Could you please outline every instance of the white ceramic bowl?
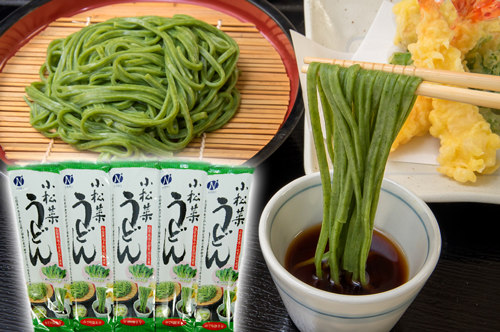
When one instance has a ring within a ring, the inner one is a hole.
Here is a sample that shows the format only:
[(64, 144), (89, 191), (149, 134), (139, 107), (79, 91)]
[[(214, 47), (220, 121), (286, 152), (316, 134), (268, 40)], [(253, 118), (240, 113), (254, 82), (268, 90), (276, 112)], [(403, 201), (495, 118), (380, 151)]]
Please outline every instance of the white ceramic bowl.
[(230, 316), (228, 317), (221, 314), (222, 311), (224, 307), (224, 303), (223, 303), (219, 305), (216, 310), (219, 321), (220, 321), (224, 322), (229, 320), (230, 322), (233, 318), (234, 308), (234, 306), (232, 303), (230, 306)]
[(423, 201), (409, 190), (394, 182), (384, 179), (374, 226), (398, 242), (406, 256), (409, 267), (409, 281), (399, 287), (379, 294), (356, 296), (334, 294), (319, 290), (295, 278), (283, 266), (288, 245), (300, 231), (320, 222), (322, 218), (322, 192), (319, 172), (296, 179), (276, 193), (266, 206), (261, 217), (259, 228), (259, 237), (262, 251), (272, 277), (290, 316), (298, 328), (303, 332), (342, 331), (389, 331), (396, 323), (417, 295), (433, 271), (439, 258), (441, 247), (441, 237), (437, 222), (431, 211)]
[(67, 301), (65, 301), (64, 306), (66, 313), (61, 313), (58, 311), (57, 310), (57, 303), (55, 302), (52, 303), (52, 307), (51, 309), (54, 313), (56, 317), (56, 318), (63, 319), (69, 319), (69, 315), (71, 314), (71, 306), (69, 302)]
[[(148, 301), (147, 300), (146, 306), (149, 310), (149, 312), (147, 313), (142, 313), (138, 311), (138, 309), (140, 305), (140, 300), (136, 300), (133, 304), (134, 311), (137, 317), (148, 318), (151, 314), (153, 311), (153, 305)], [(154, 318), (154, 315), (153, 316)]]
[(176, 305), (176, 309), (178, 316), (184, 319), (187, 319), (193, 316), (195, 305), (194, 301), (192, 301), (192, 303), (190, 305), (189, 313), (187, 314), (182, 311), (181, 308), (183, 304), (183, 300), (179, 300)]
[(110, 315), (112, 310), (111, 309), (111, 303), (106, 302), (105, 306), (107, 310), (107, 312), (105, 313), (100, 313), (96, 310), (99, 305), (99, 301), (97, 300), (96, 300), (92, 303), (92, 308), (94, 313), (97, 318), (108, 318)]

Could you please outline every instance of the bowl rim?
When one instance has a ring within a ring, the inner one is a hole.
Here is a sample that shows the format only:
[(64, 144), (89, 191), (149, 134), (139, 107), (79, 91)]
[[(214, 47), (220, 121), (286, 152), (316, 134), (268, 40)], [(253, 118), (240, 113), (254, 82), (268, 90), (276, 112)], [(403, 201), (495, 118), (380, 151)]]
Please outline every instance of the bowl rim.
[[(441, 252), (441, 236), (438, 223), (433, 213), (424, 201), (409, 189), (394, 181), (384, 177), (383, 186), (389, 184), (406, 194), (408, 198), (412, 199), (413, 203), (419, 206), (428, 217), (430, 225), (430, 229), (434, 234), (434, 239), (429, 239), (429, 251), (428, 256), (421, 268), (414, 276), (402, 285), (391, 290), (375, 294), (353, 296), (333, 293), (320, 290), (303, 282), (296, 278), (283, 267), (278, 261), (271, 248), (269, 234), (271, 217), (275, 216), (278, 201), (286, 197), (290, 198), (297, 193), (294, 189), (305, 184), (313, 184), (320, 183), (320, 173), (316, 172), (296, 179), (279, 190), (269, 201), (266, 205), (261, 215), (259, 227), (259, 240), (262, 252), (274, 281), (279, 288), (284, 291), (272, 274), (274, 273), (280, 276), (288, 285), (312, 296), (320, 299), (338, 302), (346, 304), (371, 304), (394, 300), (399, 297), (404, 297), (405, 294), (411, 294), (422, 287), (435, 268)], [(413, 296), (410, 301), (405, 301), (405, 303), (413, 301)], [(296, 298), (286, 294), (296, 301)], [(305, 190), (313, 186), (306, 187)]]

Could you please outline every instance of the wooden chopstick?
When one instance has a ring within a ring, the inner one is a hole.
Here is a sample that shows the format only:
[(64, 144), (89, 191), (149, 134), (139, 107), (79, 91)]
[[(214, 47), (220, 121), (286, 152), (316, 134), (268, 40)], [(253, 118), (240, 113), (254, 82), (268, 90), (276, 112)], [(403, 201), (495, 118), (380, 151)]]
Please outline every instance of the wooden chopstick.
[[(420, 84), (416, 92), (417, 95), (433, 98), (437, 98), (480, 106), (500, 109), (500, 94), (441, 85), (433, 84), (429, 82), (454, 85), (494, 91), (500, 91), (500, 77), (489, 75), (433, 69), (419, 68), (414, 67), (356, 61), (305, 57), (303, 63), (320, 62), (334, 64), (344, 67), (348, 67), (355, 64), (359, 64), (363, 69), (376, 70), (419, 77), (427, 81)], [(304, 65), (301, 69), (303, 73), (307, 72), (308, 65)]]
[(500, 91), (500, 76), (489, 75), (464, 72), (457, 72), (446, 70), (437, 69), (419, 68), (411, 66), (406, 66), (366, 62), (346, 60), (329, 59), (310, 57), (304, 57), (304, 63), (308, 64), (312, 62), (320, 62), (340, 65), (343, 67), (349, 67), (355, 64), (359, 64), (363, 69), (376, 70), (419, 77), (426, 81), (430, 82), (460, 86), (492, 91)]
[(460, 88), (422, 82), (415, 92), (416, 95), (447, 100), (457, 102), (498, 109), (500, 108), (500, 94), (496, 93)]

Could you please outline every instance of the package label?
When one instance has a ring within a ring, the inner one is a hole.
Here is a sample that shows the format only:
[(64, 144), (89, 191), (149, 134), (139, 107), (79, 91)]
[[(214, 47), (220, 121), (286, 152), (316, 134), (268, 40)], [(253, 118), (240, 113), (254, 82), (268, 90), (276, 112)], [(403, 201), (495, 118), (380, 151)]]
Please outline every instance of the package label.
[(199, 269), (200, 243), (199, 239), (203, 225), (205, 202), (204, 196), (207, 174), (205, 170), (193, 169), (183, 169), (163, 168), (161, 172), (161, 180), (160, 191), (161, 195), (160, 242), (160, 248), (159, 271), (157, 288), (156, 330), (183, 331), (194, 331), (196, 303), (196, 292), (198, 287)]
[(9, 171), (11, 190), (21, 243), (27, 288), (33, 319), (33, 323), (36, 330), (42, 329), (47, 330), (53, 327), (69, 331), (73, 327), (70, 317), (72, 308), (69, 296), (71, 271), (68, 257), (66, 223), (63, 208), (63, 197), (59, 187), (59, 174), (54, 172), (23, 169)]
[(126, 331), (133, 330), (133, 327), (141, 326), (142, 331), (154, 331), (155, 289), (156, 285), (155, 274), (157, 256), (159, 205), (159, 172), (158, 168), (140, 167), (112, 167), (110, 171), (113, 216), (114, 222), (115, 279), (113, 291), (114, 306), (113, 311), (113, 325), (116, 331)]
[[(209, 174), (207, 179), (206, 196), (206, 212), (200, 269), (201, 269), (200, 287), (198, 293), (197, 331), (214, 330), (233, 330), (234, 314), (237, 289), (237, 283), (241, 266), (241, 257), (248, 205), (251, 177), (251, 173), (230, 174)], [(207, 305), (211, 302), (206, 302), (214, 293), (221, 297), (215, 305)], [(202, 311), (203, 305), (207, 303), (206, 309)]]
[(64, 168), (60, 170), (61, 184), (64, 194), (65, 210), (68, 227), (70, 262), (72, 266), (72, 281), (70, 291), (70, 299), (73, 305), (72, 309), (75, 325), (77, 331), (94, 331), (97, 326), (99, 331), (111, 331), (109, 320), (111, 316), (112, 300), (113, 268), (113, 223), (110, 205), (111, 201), (109, 179), (107, 172), (101, 169), (87, 169)]

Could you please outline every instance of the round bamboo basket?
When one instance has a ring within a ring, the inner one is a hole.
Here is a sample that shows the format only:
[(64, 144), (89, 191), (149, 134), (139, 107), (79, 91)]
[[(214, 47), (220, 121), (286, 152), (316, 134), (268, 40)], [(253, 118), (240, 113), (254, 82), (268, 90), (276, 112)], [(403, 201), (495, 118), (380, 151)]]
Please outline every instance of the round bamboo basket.
[(68, 17), (59, 17), (35, 34), (7, 60), (0, 74), (0, 145), (4, 152), (4, 157), (8, 162), (21, 164), (31, 162), (55, 162), (65, 160), (97, 160), (98, 153), (76, 150), (58, 138), (53, 139), (45, 137), (30, 125), (29, 108), (23, 99), (25, 87), (40, 79), (38, 75), (39, 68), (45, 61), (47, 45), (54, 39), (64, 38), (88, 25), (104, 21), (116, 17), (124, 17), (150, 15), (170, 17), (176, 14), (187, 14), (216, 26), (234, 39), (240, 47), (240, 56), (237, 66), (243, 72), (236, 85), (242, 96), (241, 106), (233, 118), (220, 129), (193, 139), (187, 147), (175, 155), (187, 159), (201, 159), (209, 162), (229, 164), (243, 164), (255, 156), (273, 140), (285, 121), (293, 104), (290, 79), (280, 53), (256, 27), (253, 23), (243, 22), (232, 16), (208, 7), (182, 3), (162, 2), (123, 2), (91, 9)]
[(29, 301), (34, 304), (38, 304), (45, 303), (47, 299), (50, 299), (53, 295), (54, 291), (52, 286), (50, 284), (46, 283), (45, 284), (47, 288), (47, 294), (43, 298), (39, 300), (35, 300), (31, 298), (29, 298)]
[(95, 292), (95, 286), (93, 283), (87, 282), (89, 289), (88, 293), (83, 297), (81, 298), (74, 298), (71, 296), (73, 302), (80, 303), (85, 302), (89, 300), (94, 296)]
[[(215, 285), (212, 285), (218, 288), (215, 296), (211, 299), (209, 301), (203, 302), (197, 302), (197, 305), (201, 307), (214, 305), (215, 304), (219, 302), (223, 296), (223, 288), (219, 286)], [(202, 285), (201, 287), (203, 287)]]
[(158, 297), (155, 297), (155, 302), (158, 303), (166, 303), (171, 301), (179, 295), (181, 291), (181, 287), (180, 283), (176, 282), (175, 283), (174, 288), (174, 292), (169, 296), (168, 297), (163, 299), (159, 299)]
[(113, 301), (120, 302), (125, 302), (130, 300), (137, 294), (138, 290), (137, 284), (132, 282), (130, 282), (132, 286), (131, 289), (130, 293), (123, 297), (117, 298), (114, 295), (113, 297)]

